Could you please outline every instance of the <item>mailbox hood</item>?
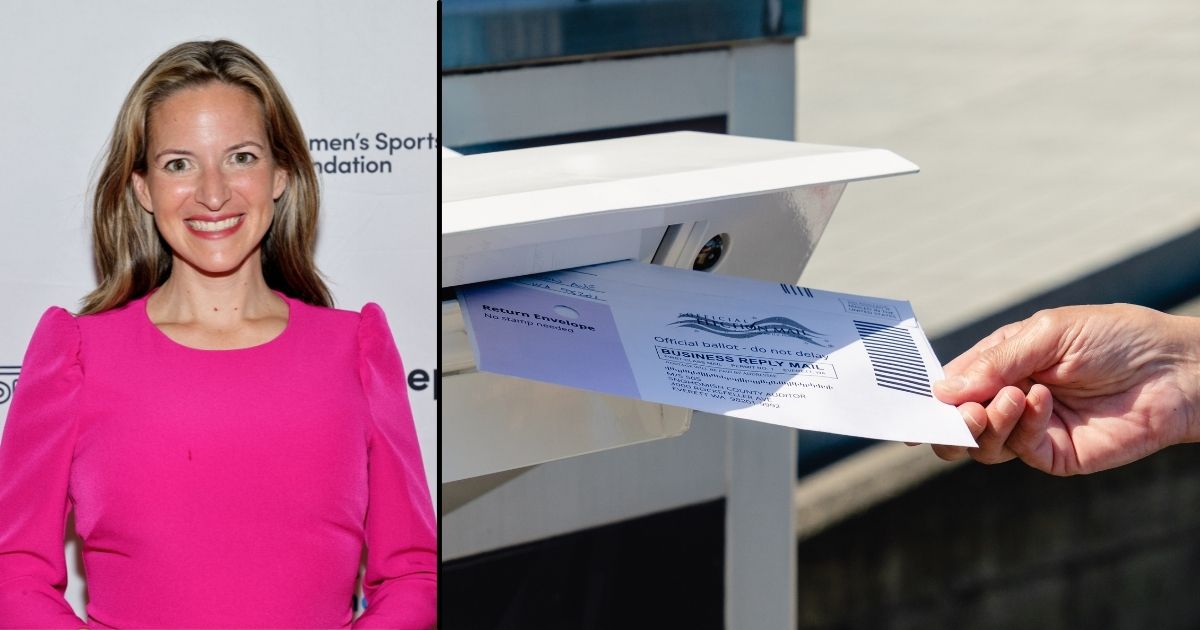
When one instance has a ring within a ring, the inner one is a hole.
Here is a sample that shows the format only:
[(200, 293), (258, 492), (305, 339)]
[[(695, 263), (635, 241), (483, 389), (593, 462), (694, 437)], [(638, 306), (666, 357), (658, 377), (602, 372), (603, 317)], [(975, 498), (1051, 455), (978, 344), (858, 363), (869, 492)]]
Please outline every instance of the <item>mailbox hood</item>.
[(667, 227), (709, 219), (718, 200), (781, 194), (796, 189), (917, 172), (917, 166), (887, 150), (820, 145), (694, 132), (675, 132), (457, 157), (442, 162), (442, 265), (444, 287), (627, 258), (650, 260)]

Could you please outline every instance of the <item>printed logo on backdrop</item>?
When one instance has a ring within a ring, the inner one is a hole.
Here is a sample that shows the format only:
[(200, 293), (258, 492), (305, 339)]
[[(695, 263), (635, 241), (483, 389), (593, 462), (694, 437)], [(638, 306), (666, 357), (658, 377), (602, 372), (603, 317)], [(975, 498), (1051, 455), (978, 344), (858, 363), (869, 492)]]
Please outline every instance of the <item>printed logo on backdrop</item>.
[(753, 320), (744, 318), (704, 315), (692, 313), (681, 313), (676, 321), (668, 325), (694, 329), (733, 339), (746, 339), (766, 335), (791, 337), (819, 347), (832, 347), (825, 335), (787, 317), (775, 316)]
[(424, 135), (410, 136), (394, 136), (386, 132), (380, 131), (372, 134), (356, 133), (322, 137), (309, 137), (308, 142), (316, 170), (323, 174), (389, 174), (394, 172), (393, 159), (399, 154), (408, 152), (437, 151), (440, 145), (436, 136), (431, 132)]
[(0, 405), (8, 403), (11, 398), (17, 382), (20, 371), (20, 366), (4, 366), (0, 365)]
[(427, 389), (431, 391), (432, 396), (435, 401), (439, 400), (440, 392), (440, 373), (438, 369), (432, 370), (432, 376), (429, 370), (421, 369), (412, 369), (407, 376), (407, 384), (410, 390), (414, 392), (423, 392)]

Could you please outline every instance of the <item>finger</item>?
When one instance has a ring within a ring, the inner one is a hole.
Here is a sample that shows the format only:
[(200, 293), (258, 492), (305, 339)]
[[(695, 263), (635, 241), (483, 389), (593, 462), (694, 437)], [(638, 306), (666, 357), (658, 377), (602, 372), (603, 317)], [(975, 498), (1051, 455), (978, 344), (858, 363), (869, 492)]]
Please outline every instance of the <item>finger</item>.
[(1026, 406), (1018, 423), (1010, 435), (1006, 445), (1016, 455), (1032, 467), (1050, 473), (1054, 460), (1054, 445), (1047, 432), (1053, 409), (1053, 398), (1049, 389), (1043, 385), (1038, 384), (1031, 387), (1026, 397)]
[(958, 405), (970, 400), (981, 402), (991, 399), (992, 395), (970, 398), (963, 395), (963, 391), (966, 387), (965, 375), (968, 369), (978, 361), (981, 354), (987, 351), (1019, 333), (1026, 323), (1024, 320), (1006, 325), (999, 328), (951, 361), (944, 366), (944, 378), (933, 383), (933, 392), (936, 398), (946, 403)]
[(944, 366), (947, 377), (952, 377), (961, 374), (967, 366), (974, 362), (980, 353), (1017, 334), (1024, 325), (1025, 320), (1005, 325), (994, 331)]
[[(983, 406), (977, 403), (972, 402), (959, 406), (959, 411), (973, 438), (977, 440), (987, 426), (987, 416)], [(960, 460), (968, 455), (966, 447), (947, 445), (935, 445), (931, 448), (938, 457), (948, 461)]]
[(968, 449), (969, 454), (977, 461), (987, 464), (993, 464), (1011, 460), (1016, 456), (1006, 445), (1009, 436), (1018, 423), (1026, 406), (1025, 396), (1017, 387), (1003, 387), (986, 409), (987, 425), (977, 440), (980, 446), (975, 449)]
[(942, 383), (935, 392), (941, 400), (955, 405), (971, 400), (980, 401), (991, 399), (1001, 387), (1021, 382), (1033, 375), (1052, 366), (1061, 359), (1061, 341), (1070, 323), (1068, 318), (1054, 312), (1044, 312), (1031, 320), (1012, 335), (992, 346), (981, 350), (970, 364), (962, 368), (958, 374)]

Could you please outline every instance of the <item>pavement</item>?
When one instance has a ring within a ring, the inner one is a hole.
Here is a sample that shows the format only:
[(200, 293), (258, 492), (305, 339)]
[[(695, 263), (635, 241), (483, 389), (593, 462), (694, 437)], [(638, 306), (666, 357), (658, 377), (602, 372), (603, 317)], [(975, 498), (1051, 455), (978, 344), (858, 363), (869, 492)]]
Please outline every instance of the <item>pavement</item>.
[[(1173, 0), (1138, 3), (1098, 0), (1060, 3), (855, 0), (809, 0), (808, 35), (797, 42), (797, 140), (808, 142), (887, 148), (920, 165), (920, 174), (849, 184), (800, 281), (807, 286), (910, 300), (929, 335), (961, 350), (1028, 304), (1061, 301), (1105, 301), (1095, 296), (1123, 295), (1119, 282), (1167, 286), (1154, 276), (1200, 275), (1200, 221), (1200, 3)], [(802, 539), (951, 467), (923, 449), (880, 443), (799, 480), (795, 494), (797, 533)], [(846, 446), (837, 439), (802, 433), (802, 454)], [(1174, 312), (1200, 316), (1200, 298), (1173, 308)], [(1057, 291), (1061, 294), (1047, 301), (1038, 297)]]
[(808, 35), (797, 43), (797, 137), (799, 141), (887, 148), (921, 165), (921, 174), (850, 184), (800, 281), (808, 286), (911, 300), (926, 330), (935, 337), (1200, 227), (1200, 2), (1171, 0), (1140, 3), (1112, 0), (1048, 3), (1019, 0), (992, 3), (870, 0), (811, 0)]

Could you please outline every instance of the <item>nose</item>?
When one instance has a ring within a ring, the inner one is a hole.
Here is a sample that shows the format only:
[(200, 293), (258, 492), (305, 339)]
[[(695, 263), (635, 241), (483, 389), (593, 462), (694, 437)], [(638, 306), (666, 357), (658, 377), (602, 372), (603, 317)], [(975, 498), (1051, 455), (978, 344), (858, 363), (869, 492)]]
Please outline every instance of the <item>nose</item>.
[(218, 211), (232, 195), (224, 174), (219, 168), (208, 168), (202, 172), (195, 194), (196, 201), (212, 211)]

